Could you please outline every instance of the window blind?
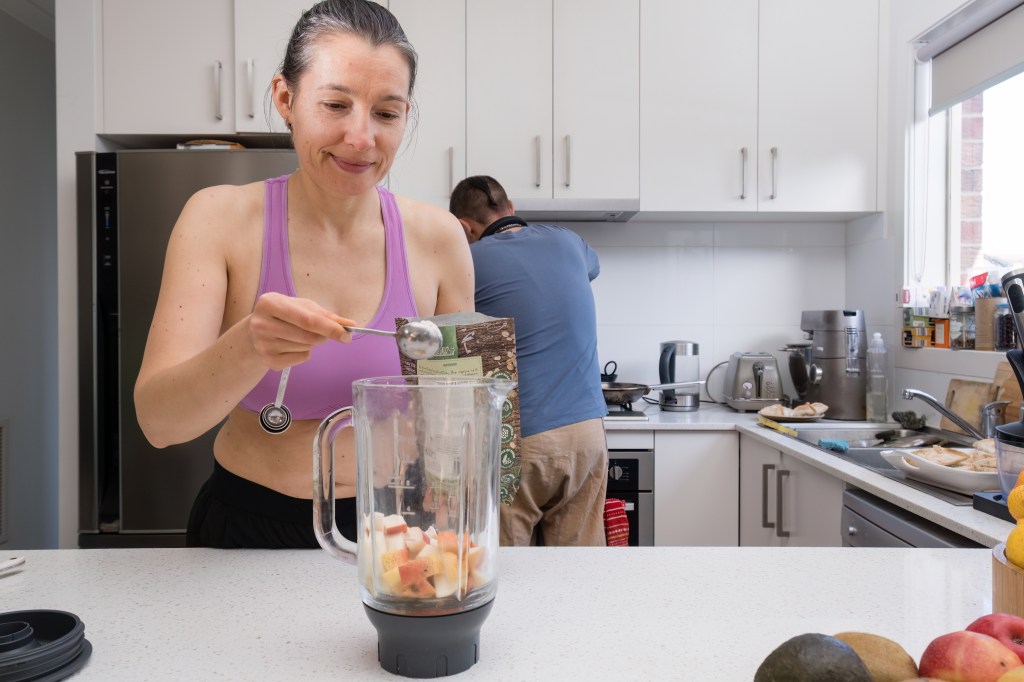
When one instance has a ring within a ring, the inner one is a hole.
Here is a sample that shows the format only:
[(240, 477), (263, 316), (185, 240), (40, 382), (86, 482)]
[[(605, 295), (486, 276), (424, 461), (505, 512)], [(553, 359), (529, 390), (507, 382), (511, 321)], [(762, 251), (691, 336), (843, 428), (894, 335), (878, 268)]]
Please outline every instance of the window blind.
[(975, 0), (918, 38), (917, 60), (921, 62), (931, 62), (931, 98), (929, 114), (940, 112), (998, 83), (1024, 71), (1024, 0)]

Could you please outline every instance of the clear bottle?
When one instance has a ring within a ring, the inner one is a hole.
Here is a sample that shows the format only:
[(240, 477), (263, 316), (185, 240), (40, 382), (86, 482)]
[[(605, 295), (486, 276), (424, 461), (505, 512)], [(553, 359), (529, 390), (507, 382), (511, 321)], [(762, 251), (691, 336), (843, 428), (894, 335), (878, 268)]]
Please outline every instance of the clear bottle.
[(867, 353), (866, 408), (866, 420), (872, 422), (887, 422), (887, 390), (886, 367), (886, 351), (881, 334), (876, 332), (870, 341)]

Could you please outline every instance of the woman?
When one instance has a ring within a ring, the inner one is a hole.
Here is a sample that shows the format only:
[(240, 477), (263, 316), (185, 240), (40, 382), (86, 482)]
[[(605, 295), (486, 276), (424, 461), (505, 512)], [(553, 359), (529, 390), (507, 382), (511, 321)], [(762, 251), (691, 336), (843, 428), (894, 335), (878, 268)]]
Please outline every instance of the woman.
[[(272, 100), (292, 134), (299, 167), (292, 175), (248, 185), (211, 187), (196, 193), (185, 205), (170, 238), (160, 292), (134, 394), (139, 421), (146, 436), (157, 448), (191, 440), (223, 421), (214, 444), (215, 470), (196, 498), (189, 522), (187, 544), (220, 547), (318, 547), (312, 528), (311, 444), (318, 422), (337, 407), (351, 404), (351, 381), (363, 377), (401, 374), (393, 339), (348, 333), (342, 325), (394, 328), (394, 319), (473, 310), (473, 269), (459, 222), (441, 209), (394, 196), (376, 185), (387, 175), (406, 128), (416, 69), (416, 56), (397, 21), (386, 9), (365, 0), (325, 0), (304, 13), (292, 33), (281, 70), (272, 82)], [(355, 459), (350, 429), (336, 440), (336, 492), (340, 530), (355, 538)], [(292, 367), (283, 401), (294, 420), (285, 432), (272, 435), (260, 426), (258, 411), (275, 400), (281, 369)]]

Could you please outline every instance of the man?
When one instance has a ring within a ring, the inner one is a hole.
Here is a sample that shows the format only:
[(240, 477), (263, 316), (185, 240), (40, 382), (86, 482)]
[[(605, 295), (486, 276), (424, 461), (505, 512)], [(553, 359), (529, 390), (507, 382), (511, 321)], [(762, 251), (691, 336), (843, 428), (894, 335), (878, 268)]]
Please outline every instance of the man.
[(489, 176), (472, 176), (460, 182), (451, 194), (450, 209), (466, 231), (475, 268), (475, 301), (477, 311), (496, 317), (512, 317), (515, 322), (522, 443), (518, 461), (522, 468), (520, 487), (510, 505), (501, 509), (501, 545), (528, 545), (532, 541), (554, 546), (605, 546), (603, 517), (607, 479), (607, 447), (603, 422), (607, 409), (601, 388), (597, 349), (595, 305), (590, 283), (599, 273), (599, 258), (584, 240), (570, 230), (554, 225), (530, 224), (514, 215), (514, 208), (501, 185)]

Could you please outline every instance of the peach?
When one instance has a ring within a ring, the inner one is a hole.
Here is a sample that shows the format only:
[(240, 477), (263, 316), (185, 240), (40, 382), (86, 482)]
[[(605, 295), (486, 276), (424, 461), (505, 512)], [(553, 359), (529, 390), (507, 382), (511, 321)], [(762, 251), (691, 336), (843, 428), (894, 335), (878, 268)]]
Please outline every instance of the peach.
[(919, 676), (938, 678), (949, 682), (995, 682), (1008, 670), (1022, 665), (1021, 659), (1016, 654), (995, 638), (984, 634), (965, 630), (950, 633), (940, 636), (930, 642), (921, 657), (919, 665)]

